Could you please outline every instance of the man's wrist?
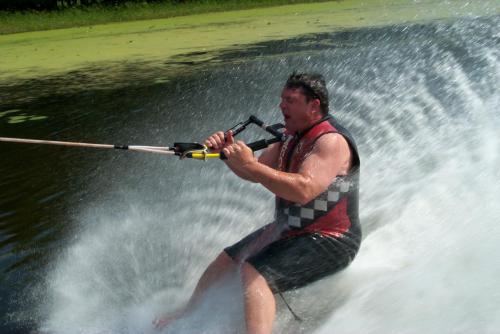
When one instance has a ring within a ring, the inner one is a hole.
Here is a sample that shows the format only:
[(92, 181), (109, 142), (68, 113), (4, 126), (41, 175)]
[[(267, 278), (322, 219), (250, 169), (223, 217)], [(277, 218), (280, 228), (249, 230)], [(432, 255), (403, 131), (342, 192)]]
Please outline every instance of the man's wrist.
[(262, 169), (265, 165), (259, 162), (257, 158), (254, 159), (254, 160), (247, 163), (245, 167), (245, 170), (248, 176), (255, 182), (261, 183), (262, 177), (263, 176)]

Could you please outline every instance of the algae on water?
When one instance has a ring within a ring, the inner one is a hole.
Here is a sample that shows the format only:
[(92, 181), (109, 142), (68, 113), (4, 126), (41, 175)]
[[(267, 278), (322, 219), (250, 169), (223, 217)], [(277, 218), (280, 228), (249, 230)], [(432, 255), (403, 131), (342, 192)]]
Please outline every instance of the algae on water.
[(458, 17), (465, 15), (493, 15), (500, 12), (500, 6), (495, 6), (493, 1), (450, 0), (445, 2), (438, 0), (409, 1), (405, 0), (373, 0), (367, 1), (345, 0), (316, 3), (301, 4), (246, 10), (222, 12), (171, 18), (98, 25), (91, 28), (85, 27), (4, 35), (0, 36), (0, 83), (44, 77), (63, 73), (88, 67), (106, 69), (109, 63), (128, 64), (138, 62), (155, 62), (162, 64), (179, 55), (194, 54), (205, 55), (209, 52), (243, 46), (261, 42), (284, 39), (306, 34), (328, 32), (343, 29), (382, 26), (390, 24), (400, 24)]

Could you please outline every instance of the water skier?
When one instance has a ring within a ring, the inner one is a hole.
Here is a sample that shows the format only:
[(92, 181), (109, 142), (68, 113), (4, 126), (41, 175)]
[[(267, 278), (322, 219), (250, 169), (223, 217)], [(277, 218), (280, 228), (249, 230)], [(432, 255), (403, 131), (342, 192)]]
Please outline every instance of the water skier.
[(155, 324), (159, 329), (181, 316), (193, 308), (207, 289), (230, 273), (238, 271), (241, 277), (244, 295), (246, 330), (249, 334), (271, 334), (276, 311), (275, 294), (302, 287), (345, 268), (354, 258), (359, 248), (361, 239), (358, 210), (360, 161), (355, 142), (349, 131), (340, 125), (329, 113), (328, 93), (324, 78), (319, 74), (294, 73), (288, 79), (282, 90), (280, 108), (284, 119), (287, 141), (270, 145), (257, 159), (245, 142), (234, 140), (232, 133), (216, 132), (207, 139), (204, 144), (215, 152), (222, 152), (227, 156), (226, 164), (236, 175), (245, 180), (259, 183), (276, 195), (275, 221), (259, 229), (223, 251), (206, 269), (186, 307), (176, 313), (156, 319)]

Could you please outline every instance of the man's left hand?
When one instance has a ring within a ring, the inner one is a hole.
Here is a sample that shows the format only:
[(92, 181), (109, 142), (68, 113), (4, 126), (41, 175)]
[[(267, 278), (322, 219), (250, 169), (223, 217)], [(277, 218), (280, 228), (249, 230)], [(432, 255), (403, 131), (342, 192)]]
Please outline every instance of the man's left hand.
[(233, 169), (245, 173), (250, 165), (257, 162), (257, 159), (254, 157), (253, 152), (243, 141), (238, 141), (222, 150), (227, 158), (226, 164)]

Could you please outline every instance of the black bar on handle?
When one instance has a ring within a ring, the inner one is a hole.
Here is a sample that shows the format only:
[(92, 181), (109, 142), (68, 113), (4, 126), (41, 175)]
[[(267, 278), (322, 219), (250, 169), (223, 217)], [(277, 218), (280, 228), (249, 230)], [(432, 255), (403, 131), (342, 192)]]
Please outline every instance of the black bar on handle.
[(276, 129), (284, 127), (281, 123), (270, 125), (266, 124), (261, 120), (252, 114), (247, 121), (238, 123), (234, 127), (230, 129), (225, 132), (225, 138), (227, 137), (227, 133), (231, 130), (233, 131), (233, 137), (234, 137), (241, 132), (246, 129), (247, 126), (252, 123), (255, 124), (282, 141), (283, 141), (284, 137), (283, 133), (280, 132)]
[(281, 141), (282, 141), (284, 137), (283, 133), (280, 132), (276, 130), (273, 126), (269, 125), (267, 125), (261, 120), (255, 116), (253, 115), (252, 114), (248, 120), (262, 128), (266, 131), (268, 132)]
[(225, 139), (227, 139), (227, 133), (230, 131), (234, 132), (233, 133), (233, 137), (237, 135), (241, 132), (246, 129), (246, 128), (252, 121), (253, 120), (249, 119), (248, 120), (244, 122), (240, 122), (230, 129), (226, 131), (224, 135)]
[[(278, 138), (273, 138), (271, 139), (264, 139), (250, 143), (247, 146), (251, 148), (253, 152), (266, 148), (270, 145), (274, 143), (279, 142), (282, 140)], [(220, 154), (220, 159), (222, 160), (226, 160), (227, 158), (223, 151), (221, 151)]]

